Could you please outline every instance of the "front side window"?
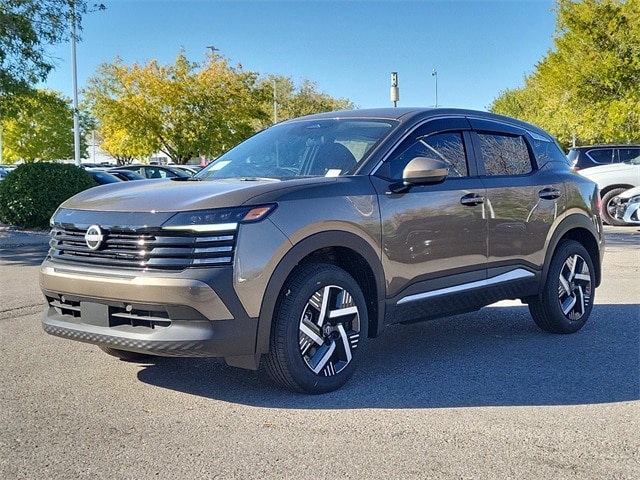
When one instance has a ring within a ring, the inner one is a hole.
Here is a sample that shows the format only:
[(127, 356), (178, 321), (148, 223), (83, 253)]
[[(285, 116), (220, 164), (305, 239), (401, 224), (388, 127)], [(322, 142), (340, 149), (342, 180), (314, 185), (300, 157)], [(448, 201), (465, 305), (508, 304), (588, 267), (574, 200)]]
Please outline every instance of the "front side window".
[(518, 135), (508, 135), (496, 133), (478, 133), (478, 135), (485, 173), (488, 175), (522, 175), (532, 172), (532, 162), (527, 145), (523, 137)]
[(434, 158), (445, 162), (449, 167), (449, 177), (464, 177), (468, 176), (467, 156), (465, 151), (462, 133), (457, 131), (454, 132), (445, 132), (422, 136), (413, 136), (403, 142), (390, 158), (379, 168), (377, 175), (386, 179), (397, 181), (401, 180), (403, 171), (406, 166), (413, 158), (420, 157)]
[(155, 179), (160, 178), (166, 178), (170, 176), (165, 171), (155, 168), (150, 168), (152, 167), (146, 169), (147, 178)]

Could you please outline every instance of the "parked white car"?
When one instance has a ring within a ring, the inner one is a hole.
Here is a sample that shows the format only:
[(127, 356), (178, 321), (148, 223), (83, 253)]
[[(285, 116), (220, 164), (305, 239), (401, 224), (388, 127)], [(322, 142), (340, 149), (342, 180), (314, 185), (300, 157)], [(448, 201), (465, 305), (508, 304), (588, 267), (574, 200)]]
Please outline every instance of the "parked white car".
[(623, 222), (626, 224), (640, 224), (640, 187), (635, 187), (625, 191), (614, 198), (612, 202), (615, 208), (614, 213), (615, 219)]
[(578, 171), (579, 174), (597, 183), (600, 190), (602, 201), (602, 215), (603, 221), (610, 225), (623, 225), (626, 223), (615, 217), (616, 206), (612, 200), (627, 190), (640, 185), (640, 157), (637, 157), (629, 162), (593, 167)]

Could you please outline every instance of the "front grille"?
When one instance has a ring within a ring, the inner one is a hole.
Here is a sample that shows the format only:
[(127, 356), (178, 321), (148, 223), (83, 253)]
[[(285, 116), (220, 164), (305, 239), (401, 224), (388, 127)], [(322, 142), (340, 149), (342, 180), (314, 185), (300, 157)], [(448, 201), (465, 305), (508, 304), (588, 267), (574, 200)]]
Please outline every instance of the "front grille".
[(55, 225), (51, 232), (49, 256), (57, 261), (97, 266), (119, 268), (170, 270), (180, 270), (190, 267), (202, 267), (232, 264), (235, 249), (236, 231), (208, 233), (183, 233), (146, 230), (142, 232), (136, 230), (102, 228), (103, 237), (100, 246), (94, 250), (90, 249), (85, 240), (86, 228), (64, 225)]

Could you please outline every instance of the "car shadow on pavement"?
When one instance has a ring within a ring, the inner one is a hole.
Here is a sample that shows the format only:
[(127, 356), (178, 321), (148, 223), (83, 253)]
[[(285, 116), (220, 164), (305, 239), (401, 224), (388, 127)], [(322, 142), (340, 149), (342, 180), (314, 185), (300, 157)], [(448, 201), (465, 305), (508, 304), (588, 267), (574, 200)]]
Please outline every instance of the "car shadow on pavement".
[(0, 248), (0, 259), (3, 265), (14, 266), (37, 266), (41, 264), (46, 256), (49, 248), (47, 244), (38, 244), (36, 245), (31, 245), (13, 246), (4, 248)]
[(369, 341), (356, 373), (346, 385), (337, 391), (322, 395), (296, 394), (274, 387), (263, 368), (257, 372), (229, 367), (220, 359), (160, 358), (142, 368), (139, 374), (140, 381), (160, 387), (218, 400), (261, 407), (292, 409), (395, 408), (437, 408), (499, 406), (523, 406), (592, 404), (638, 400), (640, 396), (640, 305), (596, 305), (590, 320), (580, 332), (572, 335), (554, 335), (543, 332), (534, 325), (525, 306), (488, 307), (477, 312), (414, 325), (390, 327), (380, 338)]

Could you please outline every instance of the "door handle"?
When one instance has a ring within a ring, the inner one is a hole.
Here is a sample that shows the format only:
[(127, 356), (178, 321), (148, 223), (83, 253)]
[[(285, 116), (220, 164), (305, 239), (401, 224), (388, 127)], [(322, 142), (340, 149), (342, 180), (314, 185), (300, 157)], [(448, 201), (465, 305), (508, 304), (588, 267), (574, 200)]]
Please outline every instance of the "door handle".
[(468, 206), (476, 206), (484, 203), (485, 197), (482, 195), (474, 193), (470, 193), (466, 195), (465, 195), (460, 199), (460, 203), (463, 205)]
[(551, 200), (556, 199), (560, 197), (560, 192), (558, 189), (551, 187), (546, 187), (538, 192), (539, 197), (543, 199)]

